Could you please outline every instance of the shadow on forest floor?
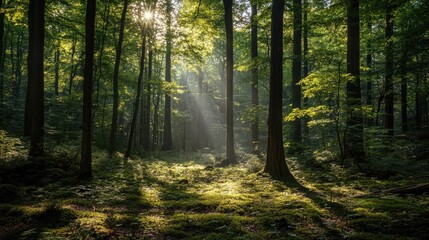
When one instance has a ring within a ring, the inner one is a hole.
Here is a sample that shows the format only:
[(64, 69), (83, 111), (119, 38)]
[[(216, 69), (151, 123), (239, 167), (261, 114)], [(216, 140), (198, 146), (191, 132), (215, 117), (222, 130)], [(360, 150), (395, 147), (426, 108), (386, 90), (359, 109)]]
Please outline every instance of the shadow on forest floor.
[[(239, 166), (221, 168), (211, 167), (214, 163), (214, 156), (210, 154), (158, 154), (139, 159), (123, 160), (119, 158), (108, 159), (105, 153), (97, 152), (94, 157), (94, 180), (86, 182), (71, 180), (34, 185), (26, 184), (1, 184), (0, 221), (0, 239), (45, 239), (53, 237), (76, 239), (377, 239), (424, 239), (427, 233), (429, 210), (428, 196), (402, 196), (371, 194), (374, 190), (389, 186), (393, 181), (362, 178), (345, 181), (315, 181), (313, 177), (318, 174), (294, 171), (307, 190), (291, 189), (282, 183), (271, 179), (259, 172), (263, 165), (262, 161), (253, 155), (245, 155)], [(412, 182), (420, 179), (397, 179), (395, 184)], [(331, 173), (319, 172), (320, 176)], [(293, 169), (299, 169), (292, 164)]]

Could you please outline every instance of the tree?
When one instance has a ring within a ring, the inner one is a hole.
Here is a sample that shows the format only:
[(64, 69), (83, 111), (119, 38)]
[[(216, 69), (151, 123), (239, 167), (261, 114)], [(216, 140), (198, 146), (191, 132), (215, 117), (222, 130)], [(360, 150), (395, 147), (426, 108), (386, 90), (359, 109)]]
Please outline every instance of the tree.
[[(303, 78), (306, 78), (309, 74), (310, 70), (308, 56), (309, 56), (308, 41), (308, 33), (309, 29), (308, 22), (308, 11), (309, 6), (307, 2), (307, 0), (304, 0), (304, 5), (303, 3), (304, 8), (303, 15), (303, 58)], [(305, 138), (308, 138), (309, 134), (308, 119), (307, 115), (303, 120), (303, 134)], [(308, 98), (304, 97), (303, 101), (304, 107), (308, 107)]]
[[(0, 12), (0, 97), (1, 105), (4, 98), (4, 53), (4, 48), (3, 44), (4, 34), (4, 24), (5, 14), (2, 10), (2, 12)], [(0, 0), (0, 9), (3, 9), (3, 0)], [(0, 106), (1, 109), (3, 107), (1, 106)]]
[(122, 47), (124, 32), (126, 15), (127, 11), (128, 4), (128, 0), (124, 0), (123, 4), (123, 8), (120, 23), (120, 27), (118, 43), (116, 49), (116, 56), (113, 77), (113, 110), (112, 115), (111, 128), (109, 144), (109, 155), (111, 158), (115, 150), (116, 144), (116, 135), (118, 120), (119, 93), (118, 81), (119, 75), (119, 69), (122, 51)]
[(34, 36), (30, 41), (28, 59), (28, 80), (29, 82), (27, 90), (28, 94), (27, 93), (28, 101), (25, 103), (29, 105), (28, 107), (30, 115), (30, 134), (31, 142), (29, 155), (33, 157), (37, 157), (44, 154), (44, 142), (43, 138), (44, 134), (44, 57), (44, 49), (45, 21), (44, 17), (45, 13), (45, 0), (30, 0), (28, 17), (29, 21), (29, 28), (30, 36)]
[(394, 131), (394, 112), (393, 79), (393, 74), (394, 66), (393, 59), (394, 55), (393, 50), (393, 35), (394, 21), (393, 10), (392, 6), (388, 5), (386, 11), (385, 19), (386, 23), (385, 28), (385, 40), (386, 44), (385, 53), (385, 111), (384, 126), (387, 131), (388, 135), (393, 135)]
[[(252, 84), (251, 86), (252, 104), (257, 110), (259, 104), (258, 89), (258, 80), (259, 76), (258, 69), (258, 22), (257, 17), (258, 11), (258, 7), (256, 1), (253, 1), (251, 8), (251, 47), (252, 69)], [(257, 114), (253, 120), (251, 128), (252, 130), (252, 139), (253, 149), (255, 152), (259, 152), (259, 118)]]
[[(145, 27), (143, 27), (142, 32), (142, 43), (141, 50), (140, 69), (138, 79), (136, 96), (134, 106), (134, 112), (133, 112), (131, 124), (128, 136), (128, 141), (126, 151), (124, 157), (126, 160), (130, 157), (132, 145), (133, 142), (135, 129), (137, 120), (139, 105), (140, 103), (142, 83), (143, 80), (145, 60), (146, 50), (146, 32)], [(143, 114), (143, 112), (140, 113)]]
[(83, 109), (83, 119), (82, 142), (82, 148), (80, 170), (80, 178), (90, 178), (92, 175), (92, 105), (92, 99), (93, 79), (94, 57), (95, 21), (96, 9), (96, 0), (87, 0), (86, 18), (85, 31), (86, 35), (85, 38), (85, 61), (84, 74)]
[(267, 158), (264, 172), (269, 173), (274, 178), (286, 181), (292, 184), (296, 183), (296, 180), (291, 173), (285, 161), (284, 147), (283, 145), (282, 116), (283, 72), (283, 22), (284, 0), (273, 0), (272, 6), (271, 25), (271, 47), (272, 51), (271, 55), (270, 72), (270, 91), (269, 104), (268, 127)]
[[(172, 143), (171, 120), (171, 93), (167, 93), (165, 96), (164, 120), (164, 124), (163, 141), (162, 150), (172, 150)], [(171, 29), (171, 10), (172, 12), (171, 0), (167, 0), (166, 3), (167, 22), (166, 27), (167, 27), (166, 32), (166, 60), (165, 79), (167, 83), (171, 83), (171, 36), (172, 38)]]
[(227, 112), (226, 116), (227, 124), (227, 136), (226, 149), (227, 151), (225, 164), (233, 164), (238, 163), (235, 156), (234, 141), (233, 116), (233, 25), (232, 10), (233, 0), (223, 0), (224, 8), (225, 23), (226, 35), (226, 42), (227, 74), (227, 95), (226, 99), (227, 105)]
[(346, 157), (352, 158), (361, 169), (360, 165), (365, 159), (365, 155), (363, 141), (363, 129), (362, 106), (361, 97), (360, 74), (360, 41), (359, 0), (348, 0), (347, 3), (347, 73), (351, 76), (351, 80), (347, 81), (346, 99), (347, 105), (347, 124), (345, 146), (345, 153)]
[[(292, 72), (292, 108), (301, 108), (301, 86), (299, 83), (301, 79), (301, 55), (302, 27), (302, 4), (301, 0), (293, 0), (293, 28), (294, 26), (293, 35), (293, 49)], [(301, 122), (301, 118), (296, 118), (292, 124), (291, 135), (291, 139), (296, 148), (302, 141)]]

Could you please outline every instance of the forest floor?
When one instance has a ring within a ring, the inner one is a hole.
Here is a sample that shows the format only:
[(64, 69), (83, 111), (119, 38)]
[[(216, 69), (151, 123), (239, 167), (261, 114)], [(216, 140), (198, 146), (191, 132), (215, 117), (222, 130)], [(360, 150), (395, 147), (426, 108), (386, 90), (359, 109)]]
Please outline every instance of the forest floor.
[[(356, 174), (351, 174), (332, 164), (330, 172), (316, 167), (301, 172), (296, 159), (287, 159), (294, 173), (308, 191), (288, 188), (285, 184), (271, 179), (260, 172), (264, 161), (253, 155), (242, 154), (239, 166), (219, 168), (214, 166), (214, 154), (196, 153), (155, 153), (142, 159), (138, 158), (125, 161), (119, 156), (111, 160), (101, 151), (97, 150), (94, 156), (94, 179), (90, 181), (79, 181), (69, 173), (76, 173), (76, 167), (62, 170), (58, 164), (68, 163), (69, 159), (56, 156), (58, 160), (55, 164), (44, 159), (43, 167), (50, 166), (48, 170), (41, 170), (37, 176), (32, 178), (27, 166), (23, 163), (24, 169), (10, 172), (0, 179), (0, 239), (379, 239), (429, 239), (429, 197), (425, 195), (407, 195), (403, 196), (387, 194), (382, 191), (392, 187), (423, 182), (426, 176), (397, 176), (382, 180)], [(33, 176), (39, 170), (37, 166), (32, 170)]]

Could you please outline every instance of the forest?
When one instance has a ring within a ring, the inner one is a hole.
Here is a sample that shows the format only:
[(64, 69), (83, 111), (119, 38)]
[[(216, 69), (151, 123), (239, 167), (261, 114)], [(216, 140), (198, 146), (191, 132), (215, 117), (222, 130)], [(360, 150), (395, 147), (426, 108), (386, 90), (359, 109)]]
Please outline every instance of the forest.
[(0, 0), (0, 239), (320, 239), (429, 239), (429, 2), (425, 0), (27, 0)]

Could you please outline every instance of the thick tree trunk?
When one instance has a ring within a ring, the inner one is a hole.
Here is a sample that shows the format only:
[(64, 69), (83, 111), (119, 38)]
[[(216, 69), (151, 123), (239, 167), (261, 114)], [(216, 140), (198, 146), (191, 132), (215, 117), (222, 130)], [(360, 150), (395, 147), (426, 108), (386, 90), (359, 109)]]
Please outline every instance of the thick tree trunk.
[(136, 126), (137, 119), (139, 106), (140, 102), (140, 98), (143, 78), (145, 66), (144, 68), (145, 61), (146, 49), (146, 31), (147, 30), (143, 29), (142, 45), (141, 49), (140, 70), (138, 78), (137, 89), (137, 91), (134, 106), (134, 110), (131, 124), (128, 137), (128, 141), (126, 151), (124, 157), (126, 160), (130, 157), (133, 139), (134, 139), (134, 134)]
[(345, 144), (345, 157), (353, 159), (360, 169), (361, 168), (359, 164), (365, 161), (365, 154), (363, 142), (363, 129), (362, 106), (361, 97), (360, 74), (360, 37), (359, 14), (359, 0), (348, 0), (347, 5), (347, 73), (354, 79), (347, 81), (347, 94), (346, 98), (347, 104), (347, 126)]
[(384, 126), (390, 136), (394, 134), (394, 111), (393, 78), (393, 72), (394, 68), (393, 57), (393, 42), (392, 42), (394, 27), (394, 20), (393, 11), (392, 7), (388, 6), (386, 13), (385, 39), (386, 44), (385, 55), (385, 111)]
[(31, 139), (30, 150), (29, 155), (33, 157), (40, 156), (44, 154), (43, 138), (44, 134), (44, 39), (45, 31), (44, 26), (45, 0), (30, 0), (29, 15), (29, 21), (34, 22), (29, 26), (33, 28), (32, 31), (34, 38), (31, 42), (33, 44), (29, 46), (32, 52), (29, 56), (30, 56), (29, 62), (31, 62), (30, 66), (28, 66), (29, 72), (28, 76), (31, 83), (30, 93), (29, 95), (30, 99), (31, 119), (31, 129), (30, 133)]
[[(292, 108), (301, 108), (301, 85), (299, 85), (301, 78), (302, 52), (301, 46), (302, 36), (302, 4), (301, 0), (293, 0), (293, 28), (294, 26), (293, 35), (293, 49), (292, 72)], [(292, 142), (295, 149), (301, 145), (302, 141), (301, 118), (297, 118), (292, 122), (291, 137)]]
[(87, 0), (86, 18), (85, 31), (85, 57), (84, 78), (83, 101), (83, 120), (82, 143), (82, 151), (80, 169), (80, 178), (90, 178), (92, 175), (92, 156), (91, 158), (92, 150), (92, 101), (93, 77), (94, 53), (95, 26), (96, 4), (96, 0)]
[(285, 156), (284, 152), (282, 124), (283, 116), (282, 112), (283, 76), (283, 22), (284, 0), (273, 0), (271, 21), (271, 49), (272, 49), (270, 69), (270, 94), (269, 105), (268, 128), (267, 159), (264, 172), (268, 173), (273, 177), (288, 182), (292, 184), (296, 184), (296, 180), (291, 173), (285, 161)]
[(120, 22), (120, 28), (119, 35), (118, 44), (116, 48), (116, 56), (113, 77), (113, 104), (112, 115), (111, 128), (109, 140), (109, 157), (112, 157), (116, 147), (116, 136), (118, 121), (118, 117), (119, 95), (119, 88), (118, 84), (119, 78), (119, 69), (122, 51), (123, 36), (124, 36), (125, 21), (128, 5), (128, 0), (124, 0), (123, 9)]
[(227, 130), (226, 149), (227, 151), (225, 164), (236, 164), (237, 162), (235, 155), (234, 142), (233, 116), (233, 25), (232, 10), (233, 0), (223, 0), (224, 8), (225, 19), (226, 35), (226, 41), (227, 49), (226, 53), (227, 59), (227, 92), (226, 96), (227, 108), (226, 120), (227, 124)]
[[(164, 122), (163, 141), (162, 150), (166, 151), (167, 150), (172, 150), (173, 146), (172, 147), (171, 113), (171, 93), (165, 94)], [(166, 82), (171, 83), (171, 47), (172, 49), (171, 42), (171, 10), (172, 12), (171, 0), (167, 0), (167, 23), (166, 28), (167, 26), (166, 33), (166, 65), (165, 74)]]
[[(252, 69), (252, 83), (251, 87), (252, 103), (252, 107), (258, 109), (259, 104), (258, 83), (259, 76), (258, 67), (258, 25), (257, 14), (258, 10), (257, 8), (257, 4), (252, 4), (251, 29), (251, 47)], [(259, 112), (255, 112), (255, 115), (251, 125), (252, 133), (252, 143), (254, 153), (259, 153)]]

